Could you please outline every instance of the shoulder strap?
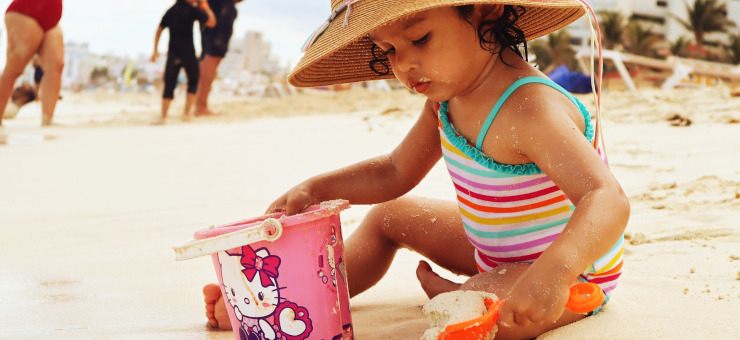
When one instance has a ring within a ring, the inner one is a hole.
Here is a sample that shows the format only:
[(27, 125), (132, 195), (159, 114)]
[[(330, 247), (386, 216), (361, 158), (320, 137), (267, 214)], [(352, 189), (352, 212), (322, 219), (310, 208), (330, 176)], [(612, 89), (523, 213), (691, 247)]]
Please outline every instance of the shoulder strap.
[(476, 143), (476, 149), (481, 150), (483, 141), (496, 115), (504, 103), (514, 91), (523, 85), (531, 83), (538, 83), (550, 86), (567, 96), (576, 105), (576, 100), (569, 92), (549, 79), (535, 76), (530, 76), (519, 79), (511, 84), (507, 90), (503, 93), (491, 110), (479, 133)]

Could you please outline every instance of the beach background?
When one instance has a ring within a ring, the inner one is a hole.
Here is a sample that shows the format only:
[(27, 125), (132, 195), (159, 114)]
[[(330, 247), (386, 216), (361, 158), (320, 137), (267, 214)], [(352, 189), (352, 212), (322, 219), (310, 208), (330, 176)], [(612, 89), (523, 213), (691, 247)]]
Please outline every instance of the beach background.
[[(379, 91), (355, 88), (343, 91), (307, 90), (283, 98), (251, 98), (213, 95), (211, 101), (223, 115), (179, 122), (183, 95), (176, 95), (167, 126), (151, 126), (160, 105), (159, 94), (90, 92), (63, 93), (52, 128), (39, 128), (40, 110), (36, 102), (24, 107), (16, 118), (3, 120), (0, 136), (0, 339), (233, 339), (232, 332), (213, 331), (206, 327), (201, 287), (217, 279), (208, 257), (176, 262), (171, 246), (190, 239), (197, 229), (260, 215), (275, 198), (307, 177), (392, 150), (414, 122), (425, 98), (405, 90)], [(630, 199), (633, 211), (626, 231), (624, 272), (608, 306), (598, 315), (542, 335), (539, 339), (731, 339), (740, 333), (740, 98), (731, 96), (730, 86), (665, 90), (647, 87), (638, 91), (606, 90), (603, 99), (603, 127), (610, 166)], [(427, 300), (413, 273), (420, 256), (401, 250), (385, 278), (377, 286), (352, 300), (354, 330), (358, 339), (417, 339), (429, 325), (420, 310)], [(444, 167), (440, 162), (412, 194), (454, 199), (454, 192)], [(341, 213), (345, 238), (356, 228), (369, 207), (357, 205)], [(593, 109), (593, 97), (581, 95), (581, 100)], [(465, 279), (442, 271), (442, 276), (461, 282)]]

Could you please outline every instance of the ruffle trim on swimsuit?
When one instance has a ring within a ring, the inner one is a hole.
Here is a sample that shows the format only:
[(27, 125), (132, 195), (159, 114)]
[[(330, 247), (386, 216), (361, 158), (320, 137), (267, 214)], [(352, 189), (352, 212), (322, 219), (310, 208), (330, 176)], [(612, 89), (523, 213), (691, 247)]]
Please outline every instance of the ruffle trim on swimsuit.
[[(466, 155), (482, 166), (495, 171), (505, 173), (517, 175), (530, 175), (544, 173), (535, 163), (515, 164), (505, 164), (499, 163), (490, 157), (484, 154), (478, 149), (468, 143), (467, 139), (459, 135), (449, 121), (447, 108), (448, 104), (447, 101), (440, 103), (439, 116), (444, 133), (453, 145)], [(591, 121), (591, 117), (586, 107), (576, 98), (572, 96), (568, 96), (578, 107), (581, 112), (584, 119), (585, 127), (584, 134), (590, 143), (593, 139), (595, 130)]]

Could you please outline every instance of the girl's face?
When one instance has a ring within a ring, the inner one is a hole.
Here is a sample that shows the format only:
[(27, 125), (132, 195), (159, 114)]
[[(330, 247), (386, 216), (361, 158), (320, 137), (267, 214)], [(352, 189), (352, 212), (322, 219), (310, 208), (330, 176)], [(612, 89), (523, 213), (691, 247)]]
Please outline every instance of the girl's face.
[(433, 101), (438, 102), (448, 100), (456, 96), (463, 95), (475, 89), (479, 85), (485, 69), (495, 61), (495, 56), (480, 46), (476, 28), (480, 20), (476, 19), (481, 11), (477, 8), (471, 16), (470, 23), (464, 20), (454, 7), (444, 7), (414, 14), (373, 30), (370, 34), (371, 40), (386, 53), (396, 78), (411, 90), (423, 94)]

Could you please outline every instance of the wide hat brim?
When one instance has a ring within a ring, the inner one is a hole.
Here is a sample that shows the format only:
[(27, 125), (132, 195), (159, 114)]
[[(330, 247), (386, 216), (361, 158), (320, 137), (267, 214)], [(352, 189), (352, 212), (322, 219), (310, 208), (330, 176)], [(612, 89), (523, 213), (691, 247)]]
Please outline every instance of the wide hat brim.
[[(407, 15), (422, 11), (445, 6), (456, 6), (476, 4), (498, 4), (522, 6), (527, 10), (518, 20), (518, 26), (524, 33), (527, 41), (543, 36), (566, 26), (582, 16), (586, 12), (578, 0), (421, 0), (363, 0), (352, 4), (346, 27), (344, 24), (345, 12), (340, 13), (321, 36), (310, 46), (288, 78), (290, 84), (297, 87), (308, 87), (393, 78), (394, 74), (379, 75), (370, 68), (370, 61), (376, 58), (371, 55), (372, 42), (366, 35), (374, 29)], [(331, 3), (344, 3), (335, 0)]]

